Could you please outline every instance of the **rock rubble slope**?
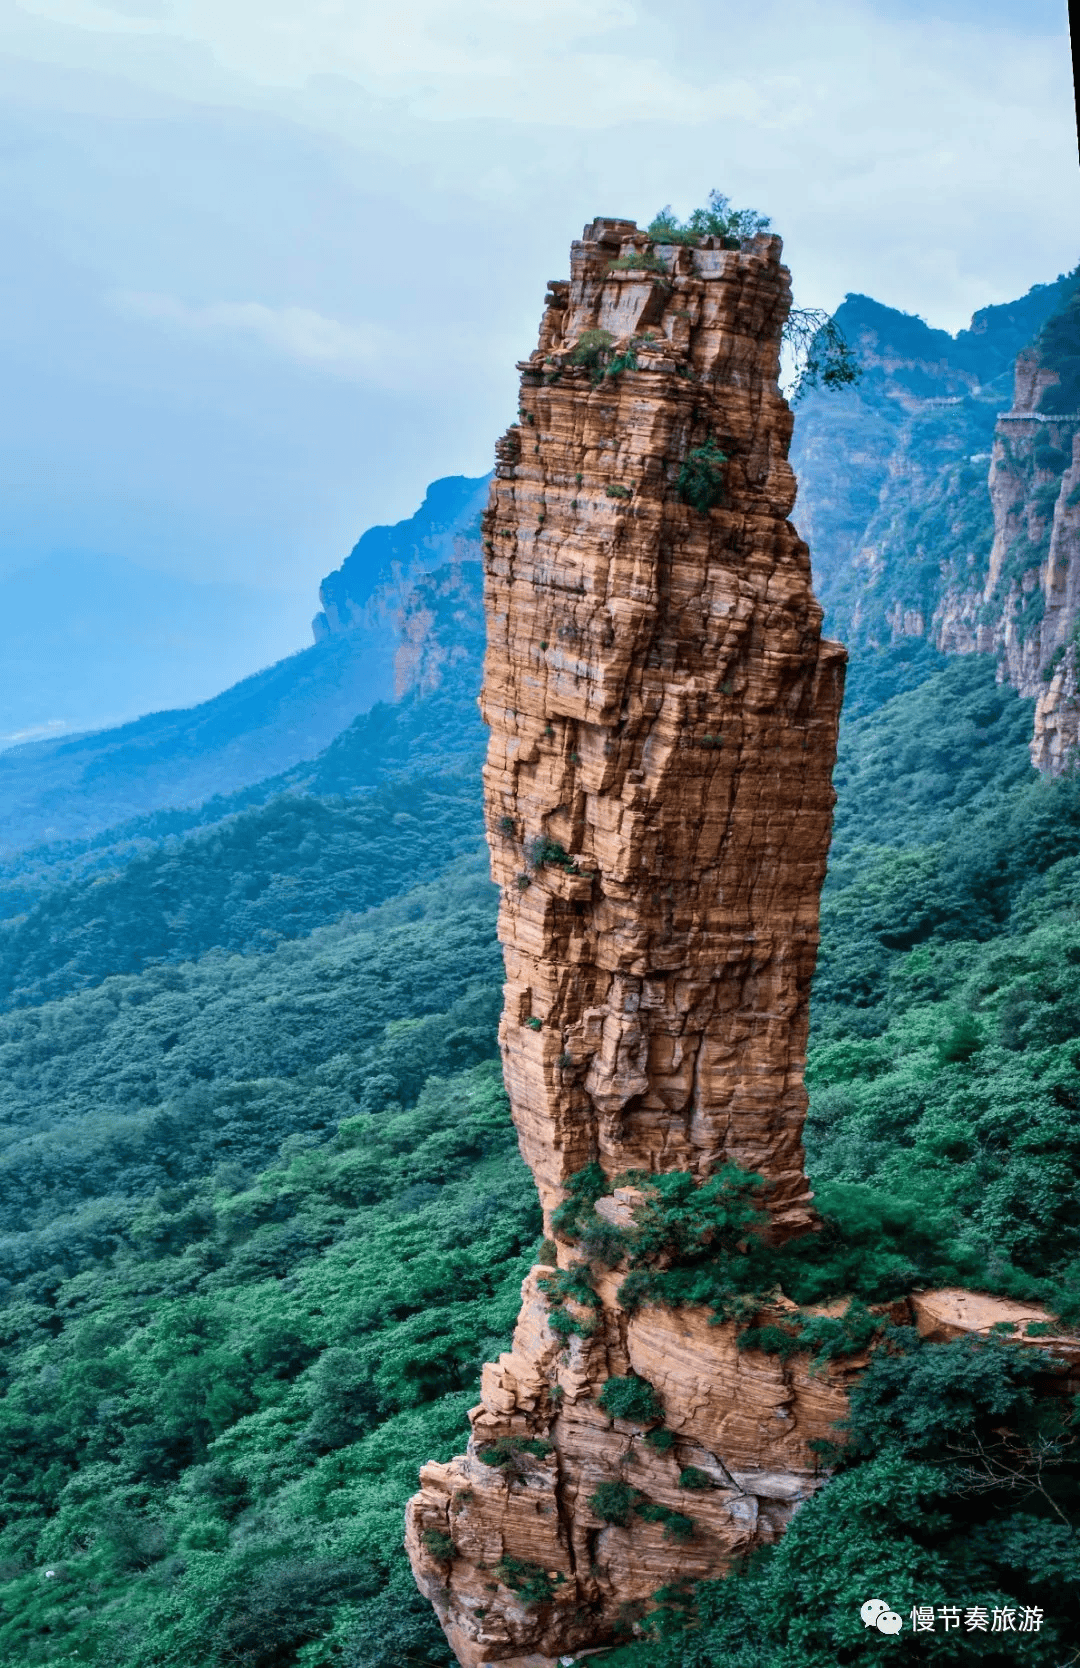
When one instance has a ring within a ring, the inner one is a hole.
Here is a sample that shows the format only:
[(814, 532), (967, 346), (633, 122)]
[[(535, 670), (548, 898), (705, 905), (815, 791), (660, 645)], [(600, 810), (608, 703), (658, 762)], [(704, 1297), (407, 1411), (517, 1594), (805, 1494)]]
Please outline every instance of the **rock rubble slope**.
[[(793, 418), (776, 382), (790, 287), (778, 237), (760, 235), (740, 246), (652, 247), (630, 221), (595, 220), (572, 250), (571, 281), (551, 283), (537, 350), (523, 363), (519, 420), (501, 441), (484, 529), (488, 645), (482, 706), (491, 734), (485, 777), (487, 819), (507, 976), (501, 1043), (513, 1115), (549, 1224), (570, 1177), (597, 1162), (611, 1184), (600, 1214), (627, 1210), (624, 1173), (684, 1170), (702, 1180), (730, 1162), (767, 1179), (771, 1235), (780, 1241), (814, 1226), (801, 1142), (808, 1001), (834, 796), (831, 781), (845, 660), (843, 648), (822, 639), (807, 550), (788, 520), (797, 488), (787, 457)], [(611, 1639), (665, 1581), (719, 1573), (737, 1552), (776, 1536), (816, 1482), (811, 1440), (829, 1435), (856, 1361), (811, 1378), (807, 1365), (736, 1349), (733, 1329), (698, 1311), (620, 1310), (617, 1275), (594, 1268), (596, 1295), (579, 1335), (551, 1327), (550, 1267), (530, 1274), (512, 1350), (486, 1369), (467, 1456), (426, 1467), (409, 1511), (407, 1547), (461, 1664), (539, 1664)], [(606, 1380), (634, 1374), (651, 1381), (663, 1404), (667, 1448), (648, 1440), (647, 1422), (609, 1417), (596, 1402)], [(598, 1515), (590, 1497), (617, 1482), (639, 1503), (623, 1525)], [(679, 1478), (688, 1466), (699, 1474), (690, 1539), (678, 1540), (689, 1497)], [(567, 1270), (575, 1253), (561, 1241), (557, 1260)]]

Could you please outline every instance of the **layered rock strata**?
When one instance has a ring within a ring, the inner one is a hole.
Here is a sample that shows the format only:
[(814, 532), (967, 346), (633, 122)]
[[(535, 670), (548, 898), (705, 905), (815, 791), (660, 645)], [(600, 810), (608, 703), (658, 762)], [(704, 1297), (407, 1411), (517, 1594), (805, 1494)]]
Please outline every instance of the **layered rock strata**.
[(1017, 359), (1013, 408), (998, 419), (990, 475), (990, 494), (994, 512), (994, 538), (983, 610), (997, 597), (1005, 601), (990, 644), (1002, 655), (1002, 674), (1022, 694), (1036, 699), (1031, 761), (1041, 772), (1057, 776), (1075, 759), (1080, 733), (1080, 414), (1048, 414), (1041, 409), (1047, 389), (1058, 384), (1058, 373), (1041, 365), (1033, 352)]
[[(1011, 307), (988, 309), (954, 339), (858, 296), (848, 298), (836, 318), (852, 335), (864, 373), (860, 387), (841, 398), (811, 393), (802, 410), (797, 447), (802, 485), (798, 522), (814, 544), (819, 588), (849, 642), (872, 645), (922, 636), (946, 654), (989, 653), (998, 658), (999, 678), (1036, 703), (1031, 759), (1039, 770), (1052, 776), (1073, 767), (1080, 740), (1080, 399), (1075, 372), (1080, 331), (1080, 295), (1075, 274), (1038, 289)], [(1016, 355), (1017, 332), (1031, 344)]]
[[(503, 438), (484, 526), (488, 644), (482, 705), (491, 733), (484, 788), (507, 977), (501, 1044), (513, 1115), (549, 1224), (570, 1177), (595, 1161), (613, 1184), (623, 1172), (685, 1171), (702, 1180), (729, 1162), (765, 1177), (771, 1236), (779, 1241), (814, 1225), (801, 1144), (807, 1011), (833, 799), (831, 782), (845, 655), (821, 636), (807, 550), (787, 519), (796, 491), (787, 456), (793, 418), (777, 387), (780, 339), (791, 296), (778, 238), (762, 235), (740, 247), (652, 248), (630, 221), (596, 220), (573, 248), (571, 282), (551, 284), (537, 349), (522, 366), (520, 419)], [(554, 1331), (541, 1268), (529, 1276), (512, 1352), (486, 1368), (468, 1456), (426, 1469), (410, 1509), (407, 1545), (461, 1663), (539, 1663), (611, 1637), (673, 1573), (692, 1579), (719, 1572), (737, 1552), (778, 1535), (795, 1507), (817, 1484), (811, 1440), (829, 1435), (855, 1362), (812, 1378), (807, 1365), (736, 1350), (733, 1327), (711, 1325), (708, 1313), (647, 1308), (628, 1317), (615, 1297), (620, 1278), (597, 1268), (590, 1336)], [(660, 1395), (671, 1446), (658, 1450), (635, 1421), (609, 1418), (595, 1402), (606, 1379), (635, 1373)], [(660, 1511), (606, 1523), (589, 1503), (599, 1484), (617, 1479)], [(693, 1497), (693, 1537), (673, 1549), (672, 1514), (687, 1516), (686, 1467), (710, 1479)], [(477, 1457), (501, 1438), (514, 1439), (500, 1468)]]
[(988, 479), (993, 528), (986, 578), (977, 588), (952, 586), (943, 593), (930, 632), (937, 646), (949, 653), (992, 652), (999, 656), (999, 676), (1036, 704), (1031, 752), (1034, 765), (1047, 775), (1061, 774), (1074, 756), (1080, 731), (1080, 414), (1045, 412), (1046, 394), (1059, 383), (1059, 372), (1041, 362), (1037, 349), (1017, 356), (1012, 409), (997, 416)]

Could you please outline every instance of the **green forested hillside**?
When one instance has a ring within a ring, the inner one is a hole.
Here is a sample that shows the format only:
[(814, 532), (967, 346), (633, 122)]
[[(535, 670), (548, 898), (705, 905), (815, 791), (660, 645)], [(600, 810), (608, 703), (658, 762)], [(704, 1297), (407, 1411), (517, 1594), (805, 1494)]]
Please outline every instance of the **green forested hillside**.
[(113, 975), (94, 989), (0, 1017), (0, 1067), (6, 1087), (0, 1142), (0, 1277), (15, 1282), (35, 1268), (70, 1273), (125, 1244), (136, 1205), (159, 1188), (189, 1187), (216, 1173), (242, 1183), (271, 1159), (284, 1139), (320, 1139), (357, 1110), (380, 1111), (390, 1102), (413, 1104), (429, 1073), (450, 1073), (493, 1055), (503, 969), (494, 934), (494, 892), (474, 857), (405, 897), (257, 957), (214, 952), (193, 963), (153, 967), (136, 976)]
[[(493, 1056), (502, 975), (473, 787), (400, 779), (359, 798), (279, 799), (143, 858), (97, 888), (88, 879), (39, 896), (23, 923), (24, 1003), (0, 1018), (5, 1104), (0, 1140), (0, 1442), (3, 1448), (0, 1665), (94, 1663), (107, 1668), (447, 1668), (451, 1657), (400, 1553), (401, 1510), (421, 1461), (459, 1450), (481, 1363), (506, 1346), (540, 1225), (533, 1186), (518, 1156)], [(979, 658), (942, 664), (902, 648), (856, 662), (838, 772), (836, 854), (825, 896), (810, 1064), (809, 1159), (827, 1224), (820, 1251), (866, 1297), (937, 1278), (1045, 1298), (1080, 1319), (1080, 783), (1038, 781), (1027, 763), (1028, 710)], [(823, 1668), (875, 1658), (885, 1641), (855, 1624), (871, 1586), (893, 1603), (1039, 1604), (1048, 1622), (1020, 1659), (1055, 1668), (1077, 1619), (1076, 1479), (1031, 1373), (1008, 1345), (927, 1350), (899, 1332), (857, 1395), (846, 1456), (781, 1546), (724, 1586), (669, 1593), (659, 1637), (624, 1658), (642, 1665)], [(1003, 1420), (1042, 1456), (1039, 1486), (964, 1493), (955, 1446), (973, 1434), (992, 1447)], [(948, 1656), (920, 1637), (920, 1659), (1018, 1661), (987, 1634)], [(120, 901), (94, 923), (93, 894)]]
[(391, 782), (367, 796), (347, 801), (284, 795), (208, 830), (135, 857), (117, 873), (52, 888), (36, 899), (25, 914), (0, 925), (0, 1008), (34, 1004), (148, 965), (196, 957), (215, 947), (244, 952), (264, 950), (339, 918), (346, 910), (363, 911), (408, 888), (417, 877), (437, 872), (460, 854), (475, 852), (483, 832), (477, 780), (471, 775)]
[(995, 682), (992, 659), (958, 659), (917, 689), (846, 727), (838, 772), (836, 851), (822, 905), (822, 945), (815, 979), (807, 1143), (815, 1179), (871, 1185), (879, 1196), (908, 1201), (927, 1218), (944, 1219), (960, 1272), (997, 1291), (1043, 1295), (1073, 1317), (1080, 1314), (1080, 777), (1042, 781), (1026, 760), (1029, 705)]
[(413, 1110), (347, 1116), (331, 1138), (286, 1154), (245, 1188), (219, 1179), (159, 1191), (132, 1220), (128, 1244), (102, 1269), (12, 1293), (2, 1319), (6, 1373), (0, 1415), (5, 1620), (0, 1626), (0, 1661), (139, 1665), (339, 1663), (385, 1668), (450, 1661), (433, 1615), (414, 1592), (400, 1545), (402, 1504), (423, 1459), (458, 1442), (481, 1364), (508, 1336), (540, 1224), (534, 1188), (515, 1148), (496, 1066), (481, 1066), (450, 1079), (430, 1078)]
[[(400, 1507), (426, 1454), (457, 1439), (482, 1361), (505, 1340), (540, 1223), (534, 1187), (518, 1156), (496, 1067), (492, 1063), (501, 978), (490, 885), (474, 858), (391, 903), (255, 957), (225, 954), (106, 980), (95, 989), (9, 1015), (0, 1027), (0, 1066), (8, 1086), (0, 1179), (2, 1513), (0, 1662), (130, 1663), (446, 1663), (448, 1655), (429, 1611), (413, 1593), (400, 1547)], [(295, 1653), (326, 1634), (314, 1658)]]

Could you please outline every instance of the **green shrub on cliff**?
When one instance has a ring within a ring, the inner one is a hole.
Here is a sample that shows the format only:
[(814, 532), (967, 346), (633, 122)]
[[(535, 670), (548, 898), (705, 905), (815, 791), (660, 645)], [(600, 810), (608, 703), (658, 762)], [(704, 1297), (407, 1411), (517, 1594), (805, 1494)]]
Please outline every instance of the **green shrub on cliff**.
[(626, 1376), (612, 1376), (606, 1380), (597, 1399), (598, 1405), (612, 1417), (645, 1424), (655, 1423), (663, 1419), (663, 1403), (650, 1382), (634, 1374)]
[(554, 1594), (556, 1586), (565, 1578), (559, 1575), (554, 1581), (541, 1566), (529, 1562), (504, 1555), (493, 1569), (497, 1579), (517, 1595), (528, 1608), (538, 1607), (550, 1601)]
[(629, 1527), (632, 1513), (641, 1497), (636, 1489), (621, 1481), (600, 1483), (588, 1499), (589, 1506), (602, 1521), (624, 1528)]
[(654, 254), (647, 252), (635, 252), (612, 261), (609, 266), (609, 271), (643, 271), (668, 276), (668, 268), (665, 262)]
[(677, 491), (682, 501), (704, 514), (723, 503), (725, 495), (725, 467), (728, 461), (727, 456), (711, 438), (701, 446), (690, 450), (678, 474)]
[(590, 329), (583, 332), (568, 357), (569, 364), (586, 368), (594, 372), (601, 372), (615, 339), (612, 333), (604, 329)]
[(735, 209), (726, 195), (714, 189), (709, 194), (706, 206), (694, 209), (685, 222), (680, 222), (668, 205), (659, 211), (647, 228), (647, 235), (656, 243), (698, 246), (706, 236), (723, 238), (726, 244), (737, 247), (739, 243), (769, 229), (771, 220), (754, 209)]

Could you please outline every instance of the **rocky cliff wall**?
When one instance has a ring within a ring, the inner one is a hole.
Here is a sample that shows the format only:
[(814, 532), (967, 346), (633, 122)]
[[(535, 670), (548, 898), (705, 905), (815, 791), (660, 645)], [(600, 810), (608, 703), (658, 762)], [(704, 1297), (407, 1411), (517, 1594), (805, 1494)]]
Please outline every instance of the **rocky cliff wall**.
[[(1052, 775), (1067, 767), (1078, 740), (1076, 637), (1080, 628), (1079, 515), (1073, 446), (1080, 422), (1072, 395), (1077, 329), (1076, 275), (1034, 292), (1010, 310), (988, 309), (983, 328), (951, 338), (886, 309), (848, 306), (850, 327), (865, 365), (864, 386), (830, 406), (812, 394), (795, 445), (802, 485), (795, 519), (814, 544), (819, 588), (833, 618), (851, 642), (873, 645), (922, 636), (946, 653), (995, 653), (1001, 677), (1037, 703), (1031, 757), (1038, 768)], [(1010, 364), (1020, 331), (1037, 339)]]
[[(618, 1221), (637, 1195), (617, 1188), (620, 1176), (682, 1170), (702, 1180), (732, 1162), (767, 1179), (771, 1234), (778, 1241), (813, 1226), (801, 1145), (807, 1008), (828, 839), (844, 650), (822, 638), (806, 549), (787, 519), (796, 490), (787, 455), (793, 418), (777, 387), (780, 335), (791, 297), (778, 239), (762, 235), (742, 247), (650, 248), (631, 222), (599, 220), (573, 248), (571, 283), (552, 283), (536, 352), (523, 364), (519, 420), (504, 437), (484, 527), (488, 640), (483, 706), (491, 734), (484, 791), (508, 982), (501, 1037), (511, 1108), (549, 1223), (572, 1175), (597, 1162), (611, 1188), (596, 1209)], [(409, 1553), (462, 1664), (539, 1662), (606, 1639), (676, 1573), (695, 1578), (723, 1570), (735, 1553), (775, 1536), (817, 1480), (810, 1441), (829, 1433), (855, 1361), (821, 1375), (735, 1346), (734, 1331), (699, 1312), (620, 1308), (617, 1276), (594, 1268), (595, 1300), (565, 1302), (554, 1326), (549, 1267), (530, 1275), (512, 1352), (486, 1369), (467, 1456), (428, 1468), (409, 1510)], [(669, 1447), (652, 1445), (640, 1420), (612, 1418), (596, 1404), (606, 1380), (634, 1373), (652, 1382), (662, 1401)], [(600, 1484), (622, 1481), (649, 1510), (612, 1524), (590, 1504)], [(675, 1547), (672, 1526), (688, 1520), (680, 1473), (691, 1465), (710, 1480), (695, 1503), (692, 1537)], [(554, 1253), (568, 1271), (576, 1251), (564, 1238)]]
[(1060, 375), (1036, 350), (1018, 357), (1012, 410), (998, 419), (990, 473), (990, 494), (994, 515), (994, 541), (975, 646), (993, 648), (1001, 655), (1003, 674), (1023, 695), (1037, 698), (1032, 757), (1038, 769), (1057, 775), (1074, 755), (1080, 728), (1077, 668), (1080, 633), (1080, 413), (1046, 411), (1047, 396), (1060, 385)]
[(447, 667), (482, 654), (483, 630), (480, 602), (480, 519), (491, 477), (447, 477), (431, 483), (417, 513), (394, 526), (375, 526), (364, 533), (340, 568), (328, 575), (320, 586), (321, 609), (311, 624), (316, 642), (344, 645), (370, 669), (373, 700), (398, 701), (408, 694), (427, 695), (438, 686)]

